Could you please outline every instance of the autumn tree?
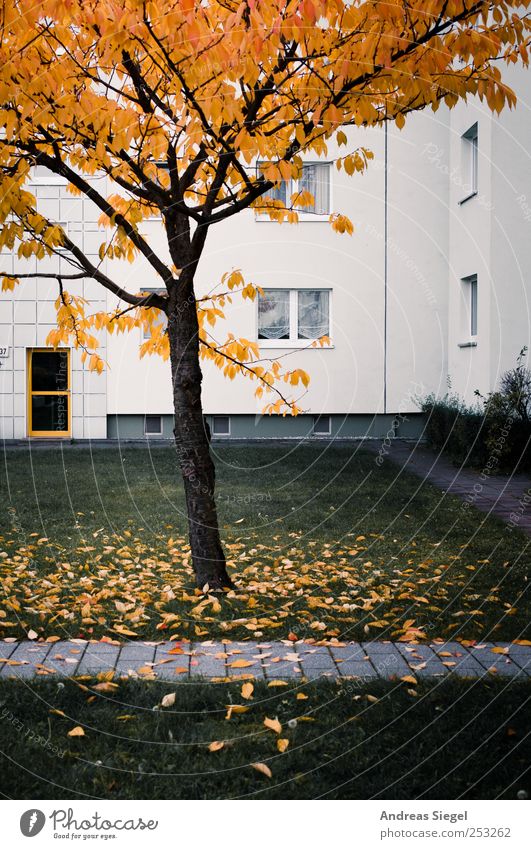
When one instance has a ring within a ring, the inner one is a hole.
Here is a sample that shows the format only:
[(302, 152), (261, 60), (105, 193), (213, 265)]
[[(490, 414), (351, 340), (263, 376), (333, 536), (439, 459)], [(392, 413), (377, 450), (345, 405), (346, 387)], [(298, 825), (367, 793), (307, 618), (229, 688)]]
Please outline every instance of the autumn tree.
[[(257, 288), (230, 269), (209, 299), (197, 300), (193, 283), (210, 228), (250, 207), (259, 207), (274, 220), (295, 222), (298, 210), (313, 203), (307, 192), (292, 196), (287, 206), (271, 198), (272, 189), (300, 174), (305, 153), (327, 158), (327, 143), (349, 144), (344, 127), (374, 127), (393, 120), (401, 128), (409, 112), (453, 104), (475, 94), (497, 112), (516, 98), (502, 82), (502, 63), (528, 62), (529, 0), (384, 0), (25, 0), (2, 0), (0, 39), (0, 248), (39, 259), (60, 251), (72, 267), (69, 273), (4, 274), (2, 288), (9, 291), (26, 276), (58, 279), (57, 324), (48, 344), (81, 347), (90, 367), (99, 371), (105, 366), (97, 351), (99, 332), (121, 332), (140, 325), (153, 329), (141, 352), (157, 352), (170, 359), (175, 416), (175, 441), (185, 489), (193, 563), (198, 585), (218, 589), (230, 585), (218, 529), (214, 491), (215, 473), (201, 407), (201, 357), (213, 360), (230, 377), (243, 373), (257, 382), (257, 395), (271, 393), (268, 412), (298, 411), (288, 391), (308, 377), (299, 370), (284, 371), (278, 361), (263, 365), (255, 342), (229, 336), (223, 344), (214, 342), (207, 328), (221, 316), (231, 292), (254, 298)], [(25, 186), (34, 165), (67, 179), (70, 192), (88, 197), (101, 212), (102, 240), (97, 266), (58, 223), (45, 217)], [(108, 272), (107, 258), (135, 261), (142, 255), (164, 294), (133, 292)], [(68, 291), (82, 277), (93, 279), (123, 302), (117, 311), (90, 313), (90, 305)], [(163, 219), (171, 263), (166, 263), (142, 232), (142, 221), (155, 213)], [(349, 174), (365, 169), (370, 153), (349, 147), (335, 163)], [(336, 231), (352, 233), (351, 221), (338, 210), (329, 219)], [(105, 174), (114, 191), (102, 195), (90, 176)], [(168, 316), (165, 332), (154, 319), (159, 310)]]

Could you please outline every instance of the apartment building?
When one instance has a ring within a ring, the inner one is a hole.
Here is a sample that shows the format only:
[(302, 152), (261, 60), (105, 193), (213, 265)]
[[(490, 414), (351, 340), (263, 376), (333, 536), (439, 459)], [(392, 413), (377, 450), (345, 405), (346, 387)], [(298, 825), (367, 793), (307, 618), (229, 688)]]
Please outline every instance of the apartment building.
[[(471, 402), (476, 388), (484, 393), (494, 388), (502, 372), (513, 365), (519, 350), (530, 342), (529, 299), (531, 292), (531, 172), (528, 149), (531, 136), (530, 72), (517, 67), (506, 74), (519, 97), (518, 109), (493, 115), (477, 101), (410, 116), (401, 132), (395, 127), (349, 131), (349, 147), (367, 146), (375, 155), (366, 173), (349, 177), (332, 164), (337, 152), (331, 146), (328, 160), (307, 160), (299, 188), (311, 190), (316, 203), (293, 225), (277, 223), (247, 210), (212, 229), (198, 275), (198, 293), (209, 292), (227, 270), (240, 267), (246, 279), (263, 287), (265, 295), (255, 303), (236, 298), (214, 333), (222, 340), (228, 332), (258, 341), (262, 357), (280, 357), (310, 373), (311, 385), (300, 402), (305, 414), (297, 417), (262, 416), (263, 401), (254, 398), (254, 384), (242, 377), (230, 382), (208, 362), (204, 367), (203, 406), (214, 435), (221, 438), (312, 437), (415, 436), (423, 430), (418, 400), (429, 393), (444, 394), (449, 385)], [(77, 350), (47, 348), (46, 338), (54, 323), (57, 282), (25, 279), (12, 293), (0, 293), (0, 436), (4, 439), (42, 439), (170, 438), (172, 431), (172, 397), (169, 364), (155, 357), (139, 358), (142, 330), (102, 338), (100, 351), (108, 366), (102, 375), (88, 372)], [(103, 237), (96, 208), (86, 199), (69, 195), (63, 181), (36, 167), (31, 183), (40, 211), (66, 228), (70, 238), (95, 259)], [(109, 274), (132, 292), (159, 287), (150, 268), (141, 258), (132, 265), (105, 259)], [(90, 301), (95, 310), (115, 308), (115, 298), (89, 279), (68, 288)], [(346, 213), (355, 225), (354, 236), (335, 234), (328, 221), (331, 211)], [(35, 262), (2, 252), (0, 269), (21, 273), (36, 269)], [(164, 257), (167, 251), (160, 219), (143, 223), (143, 231)], [(39, 262), (39, 271), (67, 270), (67, 259), (59, 254)], [(330, 346), (311, 348), (312, 338), (329, 335)], [(100, 192), (109, 193), (105, 178), (94, 177)], [(279, 198), (298, 187), (285, 185), (276, 191)]]

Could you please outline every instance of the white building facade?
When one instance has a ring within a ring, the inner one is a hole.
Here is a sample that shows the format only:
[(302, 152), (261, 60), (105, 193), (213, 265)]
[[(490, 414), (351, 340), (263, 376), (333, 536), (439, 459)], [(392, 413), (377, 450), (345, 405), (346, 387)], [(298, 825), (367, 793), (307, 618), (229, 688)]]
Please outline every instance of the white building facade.
[[(297, 418), (261, 415), (264, 401), (254, 398), (255, 384), (241, 377), (229, 382), (211, 364), (204, 365), (203, 404), (214, 436), (226, 438), (310, 437), (417, 436), (423, 431), (418, 401), (430, 393), (444, 396), (449, 386), (471, 402), (477, 389), (484, 393), (494, 389), (502, 372), (513, 366), (520, 349), (529, 344), (531, 279), (531, 100), (529, 71), (508, 70), (507, 81), (519, 95), (518, 109), (496, 116), (476, 102), (410, 116), (401, 132), (395, 127), (349, 131), (349, 149), (363, 144), (375, 153), (366, 174), (349, 177), (332, 164), (338, 151), (329, 148), (330, 163), (308, 161), (304, 178), (315, 194), (316, 206), (295, 225), (275, 223), (248, 210), (211, 229), (198, 274), (198, 295), (211, 290), (228, 270), (240, 268), (246, 280), (264, 287), (266, 299), (260, 303), (235, 298), (225, 320), (212, 331), (220, 341), (230, 332), (259, 342), (262, 357), (285, 356), (291, 367), (301, 367), (311, 375), (311, 385), (299, 404), (306, 412)], [(42, 438), (107, 439), (170, 438), (173, 430), (170, 364), (155, 357), (138, 358), (143, 331), (102, 337), (100, 353), (109, 366), (101, 376), (83, 367), (79, 350), (46, 348), (46, 338), (54, 323), (57, 283), (53, 280), (23, 280), (13, 292), (0, 293), (0, 436), (4, 439)], [(40, 212), (67, 227), (68, 234), (96, 263), (104, 232), (97, 224), (99, 213), (88, 200), (70, 195), (62, 181), (35, 168), (32, 186)], [(160, 287), (149, 266), (141, 259), (131, 265), (105, 260), (102, 268), (131, 292)], [(23, 260), (4, 251), (0, 256), (0, 272), (66, 271), (69, 263), (63, 257)], [(66, 288), (90, 301), (92, 310), (115, 309), (116, 299), (90, 279)], [(331, 211), (346, 213), (355, 225), (354, 236), (335, 234), (328, 221)], [(160, 220), (145, 221), (142, 230), (163, 256), (167, 255)], [(330, 335), (330, 347), (310, 348), (312, 336)], [(96, 179), (100, 192), (111, 193), (104, 179)]]

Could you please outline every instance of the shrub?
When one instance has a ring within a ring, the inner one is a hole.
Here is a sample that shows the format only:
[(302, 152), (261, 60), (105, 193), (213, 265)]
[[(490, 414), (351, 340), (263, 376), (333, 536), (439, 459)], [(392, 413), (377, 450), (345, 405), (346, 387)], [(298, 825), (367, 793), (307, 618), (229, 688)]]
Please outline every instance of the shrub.
[(478, 402), (475, 406), (469, 406), (455, 394), (448, 393), (440, 399), (431, 394), (421, 401), (421, 408), (427, 417), (425, 432), (428, 445), (434, 450), (445, 453), (457, 464), (486, 469), (491, 475), (499, 471), (531, 470), (531, 371), (524, 365), (527, 348), (523, 348), (518, 356), (516, 366), (502, 375), (499, 389), (485, 397), (476, 391)]

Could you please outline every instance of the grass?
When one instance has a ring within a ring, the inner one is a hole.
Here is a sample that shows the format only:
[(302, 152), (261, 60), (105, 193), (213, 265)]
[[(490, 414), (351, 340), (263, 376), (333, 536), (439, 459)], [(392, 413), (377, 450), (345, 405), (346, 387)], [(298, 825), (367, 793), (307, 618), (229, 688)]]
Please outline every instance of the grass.
[[(272, 691), (264, 683), (256, 684), (252, 699), (245, 702), (240, 694), (241, 684), (187, 683), (178, 687), (172, 707), (155, 709), (170, 688), (160, 683), (125, 681), (110, 695), (91, 690), (91, 681), (59, 683), (49, 680), (30, 683), (3, 681), (0, 688), (0, 747), (4, 754), (2, 767), (3, 791), (10, 798), (52, 799), (93, 797), (111, 799), (159, 798), (358, 799), (515, 799), (523, 791), (531, 795), (529, 717), (530, 683), (453, 680), (419, 684), (415, 690), (403, 683), (318, 682)], [(226, 719), (228, 704), (246, 704), (248, 711)], [(281, 722), (280, 732), (264, 727), (265, 717)], [(250, 765), (254, 763), (266, 764), (271, 778)], [(84, 730), (84, 736), (67, 736), (75, 726)], [(288, 740), (288, 748), (281, 754), (276, 741)], [(207, 748), (214, 741), (225, 744), (216, 752)]]
[(186, 519), (174, 451), (166, 446), (152, 450), (130, 447), (7, 450), (0, 477), (3, 499), (0, 532), (0, 636), (23, 637), (31, 628), (39, 637), (190, 638), (266, 639), (287, 637), (355, 639), (384, 638), (423, 639), (444, 638), (510, 640), (522, 637), (528, 624), (528, 538), (493, 518), (489, 518), (387, 462), (378, 468), (373, 455), (354, 446), (251, 445), (216, 448), (220, 523), (236, 591), (223, 598), (195, 594), (186, 535)]

